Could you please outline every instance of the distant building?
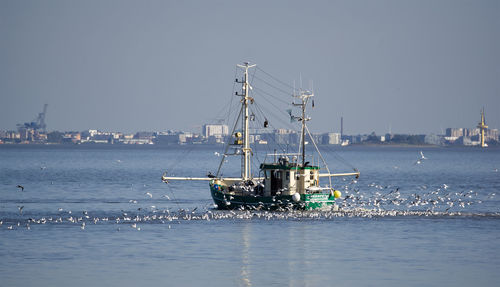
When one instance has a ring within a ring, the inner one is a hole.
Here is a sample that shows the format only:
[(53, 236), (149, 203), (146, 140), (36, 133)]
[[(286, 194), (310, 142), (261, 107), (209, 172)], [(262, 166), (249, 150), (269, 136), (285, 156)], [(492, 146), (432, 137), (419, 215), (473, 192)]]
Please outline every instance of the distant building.
[(499, 133), (498, 129), (489, 129), (486, 131), (485, 140), (488, 141), (500, 141), (499, 134)]
[(161, 145), (167, 145), (180, 144), (193, 143), (193, 139), (196, 138), (194, 134), (190, 133), (177, 132), (179, 133), (169, 134), (161, 134), (157, 135), (153, 142), (156, 144)]
[(154, 137), (155, 133), (153, 132), (147, 132), (143, 131), (141, 132), (137, 132), (134, 136), (135, 139), (143, 139), (152, 140)]
[(213, 136), (220, 137), (225, 136), (229, 134), (229, 130), (227, 125), (215, 124), (206, 124), (202, 126), (202, 135), (207, 138)]
[(436, 145), (440, 146), (443, 145), (444, 145), (444, 140), (443, 136), (436, 135), (434, 134), (429, 134), (431, 135), (426, 135), (424, 140), (425, 144)]
[(458, 138), (464, 136), (464, 129), (462, 128), (447, 128), (446, 131), (446, 137)]
[(339, 133), (327, 133), (322, 135), (322, 144), (331, 145), (339, 145), (341, 142), (341, 134)]

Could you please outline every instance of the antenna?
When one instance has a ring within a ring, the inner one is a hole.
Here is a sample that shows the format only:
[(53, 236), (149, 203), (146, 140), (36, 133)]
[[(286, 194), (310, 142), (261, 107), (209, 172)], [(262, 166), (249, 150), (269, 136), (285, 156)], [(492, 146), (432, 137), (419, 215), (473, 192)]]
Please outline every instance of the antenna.
[(300, 89), (302, 92), (302, 79), (301, 72), (299, 73), (300, 85)]
[(306, 116), (305, 112), (308, 100), (314, 96), (314, 94), (308, 91), (302, 91), (301, 89), (299, 96), (295, 97), (300, 98), (301, 102), (297, 104), (293, 102), (292, 105), (301, 107), (302, 112), (302, 116), (300, 117), (292, 116), (291, 114), (291, 118), (300, 120), (302, 125), (301, 134), (301, 138), (302, 160), (302, 166), (305, 166), (305, 139), (306, 125), (306, 121), (310, 121), (310, 118), (306, 117)]

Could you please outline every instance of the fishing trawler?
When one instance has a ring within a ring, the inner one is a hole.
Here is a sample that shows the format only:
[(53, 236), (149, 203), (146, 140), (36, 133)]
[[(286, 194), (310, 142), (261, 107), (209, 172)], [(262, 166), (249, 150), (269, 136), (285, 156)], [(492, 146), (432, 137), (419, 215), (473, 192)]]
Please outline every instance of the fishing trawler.
[[(332, 185), (332, 177), (351, 176), (359, 177), (360, 173), (355, 168), (353, 172), (339, 173), (332, 173), (321, 154), (309, 131), (306, 122), (310, 121), (310, 117), (306, 116), (306, 108), (314, 93), (300, 89), (297, 93), (293, 94), (294, 99), (293, 106), (300, 108), (301, 112), (299, 116), (292, 115), (292, 110), (288, 111), (291, 120), (295, 120), (301, 123), (299, 153), (280, 153), (276, 152), (266, 155), (274, 160), (260, 163), (258, 176), (254, 176), (251, 169), (254, 152), (250, 145), (249, 121), (253, 115), (249, 115), (249, 106), (253, 104), (255, 100), (249, 93), (253, 89), (249, 81), (249, 69), (257, 66), (245, 63), (241, 65), (236, 65), (244, 71), (243, 79), (236, 79), (236, 83), (242, 84), (242, 93), (235, 92), (236, 96), (241, 97), (241, 107), (235, 124), (230, 134), (232, 138), (226, 145), (221, 161), (215, 174), (210, 173), (205, 177), (178, 177), (168, 176), (166, 171), (162, 176), (162, 182), (190, 180), (199, 181), (208, 181), (212, 198), (219, 209), (230, 209), (243, 208), (276, 210), (330, 208), (334, 207), (335, 199), (341, 197), (340, 191), (334, 189)], [(239, 177), (226, 177), (222, 175), (221, 170), (226, 158), (231, 155), (241, 156), (241, 173)], [(312, 143), (318, 155), (316, 158), (317, 164), (306, 160), (306, 147), (307, 143)], [(269, 125), (267, 118), (264, 122), (264, 128)], [(306, 135), (310, 136), (306, 142)], [(229, 152), (230, 146), (234, 150)]]

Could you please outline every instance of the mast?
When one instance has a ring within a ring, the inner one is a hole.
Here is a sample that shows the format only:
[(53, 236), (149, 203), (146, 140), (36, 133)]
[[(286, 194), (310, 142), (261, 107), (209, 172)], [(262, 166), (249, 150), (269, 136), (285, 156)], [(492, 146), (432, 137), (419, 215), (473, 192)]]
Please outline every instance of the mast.
[(306, 165), (305, 164), (305, 139), (306, 121), (310, 121), (310, 118), (306, 118), (305, 112), (307, 103), (309, 98), (314, 96), (312, 92), (306, 91), (301, 91), (299, 96), (296, 96), (301, 99), (301, 103), (297, 104), (293, 103), (294, 106), (300, 106), (302, 110), (302, 116), (298, 119), (300, 120), (302, 124), (301, 133), (301, 139), (302, 147), (301, 145), (302, 155), (302, 166)]
[(253, 103), (253, 99), (249, 95), (249, 90), (252, 89), (248, 81), (248, 69), (256, 66), (255, 64), (251, 65), (247, 62), (245, 62), (244, 65), (236, 65), (239, 67), (244, 69), (244, 80), (242, 90), (243, 88), (242, 102), (244, 111), (243, 128), (242, 168), (241, 175), (243, 180), (247, 180), (251, 178), (251, 155), (252, 151), (249, 145), (249, 112), (248, 108), (249, 104)]

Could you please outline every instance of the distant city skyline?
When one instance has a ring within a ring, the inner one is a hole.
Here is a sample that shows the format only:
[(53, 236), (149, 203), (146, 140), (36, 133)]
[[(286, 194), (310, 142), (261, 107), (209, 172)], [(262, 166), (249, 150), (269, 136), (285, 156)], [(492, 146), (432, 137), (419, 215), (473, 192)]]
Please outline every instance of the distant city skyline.
[(387, 1), (254, 1), (250, 4), (242, 1), (87, 1), (83, 2), (49, 1), (0, 1), (0, 130), (15, 130), (17, 125), (34, 120), (45, 104), (49, 104), (46, 119), (47, 129), (63, 131), (97, 129), (121, 132), (179, 130), (198, 132), (217, 115), (213, 114), (230, 100), (236, 64), (246, 61), (255, 63), (281, 80), (291, 85), (301, 77), (304, 83), (314, 82), (316, 108), (309, 112), (313, 119), (309, 128), (314, 132), (340, 132), (340, 117), (344, 118), (344, 134), (394, 133), (417, 134), (443, 134), (447, 127), (474, 128), (480, 120), (480, 111), (484, 106), (487, 124), (492, 128), (500, 128), (500, 12), (500, 1)]

